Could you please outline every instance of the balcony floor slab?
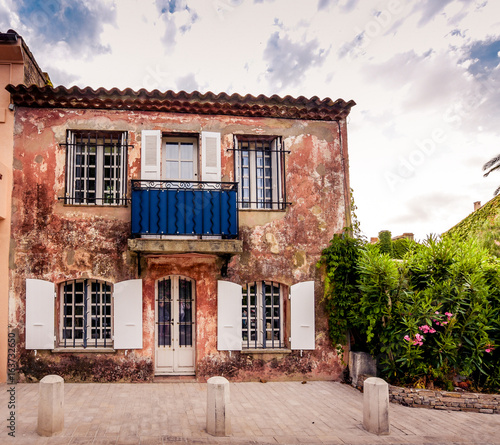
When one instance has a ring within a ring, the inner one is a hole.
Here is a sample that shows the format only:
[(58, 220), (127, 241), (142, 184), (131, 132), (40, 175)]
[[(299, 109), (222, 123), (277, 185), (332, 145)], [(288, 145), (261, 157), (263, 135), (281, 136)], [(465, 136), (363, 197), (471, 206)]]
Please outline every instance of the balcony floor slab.
[(128, 240), (128, 244), (129, 250), (140, 253), (155, 254), (201, 253), (204, 254), (219, 254), (230, 255), (243, 253), (243, 243), (241, 240), (223, 239), (195, 239), (191, 240), (181, 239), (152, 239), (136, 238)]

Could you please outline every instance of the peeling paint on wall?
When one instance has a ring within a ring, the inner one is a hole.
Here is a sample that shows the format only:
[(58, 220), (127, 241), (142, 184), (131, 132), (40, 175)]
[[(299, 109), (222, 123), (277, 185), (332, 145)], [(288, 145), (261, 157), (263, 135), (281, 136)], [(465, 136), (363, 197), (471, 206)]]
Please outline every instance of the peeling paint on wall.
[[(273, 379), (339, 379), (343, 368), (328, 338), (326, 317), (322, 297), (322, 276), (315, 266), (333, 234), (342, 231), (345, 225), (344, 184), (336, 123), (280, 119), (168, 114), (153, 112), (133, 112), (106, 110), (20, 108), (17, 112), (14, 140), (14, 177), (11, 256), (10, 267), (10, 321), (14, 328), (20, 328), (20, 350), (24, 345), (25, 278), (39, 278), (58, 284), (68, 280), (83, 278), (104, 280), (113, 283), (136, 278), (143, 279), (143, 348), (125, 356), (126, 350), (104, 355), (103, 363), (147, 360), (146, 372), (152, 373), (150, 364), (154, 362), (156, 281), (170, 275), (180, 275), (194, 280), (196, 292), (196, 374), (200, 382), (215, 374), (228, 376), (236, 380)], [(239, 238), (243, 241), (243, 253), (230, 258), (226, 279), (240, 284), (270, 279), (287, 287), (298, 282), (312, 280), (316, 282), (316, 350), (269, 354), (230, 353), (217, 351), (217, 280), (221, 278), (222, 258), (215, 255), (139, 255), (128, 250), (127, 244), (131, 231), (129, 206), (66, 206), (61, 199), (65, 193), (66, 131), (70, 129), (117, 130), (128, 132), (128, 179), (140, 179), (141, 130), (146, 129), (161, 130), (164, 134), (175, 133), (199, 135), (201, 131), (220, 131), (222, 138), (222, 176), (224, 180), (234, 181), (234, 152), (230, 151), (235, 134), (282, 135), (285, 147), (290, 153), (286, 155), (287, 198), (292, 204), (282, 211), (241, 211)], [(62, 360), (63, 355), (47, 351), (39, 353), (49, 370)], [(94, 355), (73, 353), (82, 361), (97, 367)]]

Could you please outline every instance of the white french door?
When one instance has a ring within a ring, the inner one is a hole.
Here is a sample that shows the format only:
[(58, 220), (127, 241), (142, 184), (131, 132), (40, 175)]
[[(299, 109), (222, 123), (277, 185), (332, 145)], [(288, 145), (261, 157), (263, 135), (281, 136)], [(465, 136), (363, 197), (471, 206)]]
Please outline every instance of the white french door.
[(179, 276), (170, 276), (157, 281), (155, 313), (156, 328), (155, 333), (155, 375), (171, 374), (184, 375), (192, 375), (195, 371), (195, 284), (193, 280)]

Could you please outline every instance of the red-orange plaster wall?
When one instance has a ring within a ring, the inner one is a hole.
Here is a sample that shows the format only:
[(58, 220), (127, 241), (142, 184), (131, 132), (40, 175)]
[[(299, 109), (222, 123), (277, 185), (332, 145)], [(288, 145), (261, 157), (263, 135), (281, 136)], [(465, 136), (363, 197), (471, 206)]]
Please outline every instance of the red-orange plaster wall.
[(315, 378), (338, 378), (341, 371), (340, 362), (328, 340), (327, 325), (322, 298), (323, 289), (321, 273), (315, 268), (322, 250), (333, 236), (345, 227), (349, 192), (345, 120), (341, 122), (342, 139), (336, 122), (297, 121), (285, 119), (253, 118), (97, 110), (17, 108), (14, 141), (14, 184), (12, 206), (12, 234), (10, 258), (10, 323), (21, 332), (21, 348), (24, 340), (25, 278), (40, 278), (56, 283), (83, 277), (105, 280), (113, 283), (138, 277), (137, 256), (128, 250), (127, 241), (130, 235), (130, 209), (126, 207), (89, 207), (65, 206), (59, 198), (64, 196), (65, 178), (65, 142), (67, 129), (121, 130), (129, 132), (128, 179), (139, 179), (141, 134), (142, 129), (198, 135), (203, 131), (219, 131), (222, 139), (222, 178), (228, 181), (234, 181), (234, 154), (232, 150), (234, 135), (243, 134), (281, 135), (286, 151), (286, 186), (288, 206), (283, 212), (240, 211), (240, 235), (244, 252), (231, 258), (226, 279), (240, 284), (261, 280), (273, 280), (287, 286), (310, 279), (316, 281), (316, 350), (299, 357), (293, 354), (268, 366), (258, 359), (218, 352), (216, 348), (217, 286), (222, 260), (214, 256), (167, 256), (142, 258), (147, 267), (142, 267), (144, 348), (135, 352), (136, 356), (154, 357), (154, 301), (156, 280), (171, 274), (186, 276), (196, 280), (197, 364), (202, 379), (217, 371), (230, 369), (234, 378), (245, 380), (260, 374), (273, 378), (296, 378), (305, 375)]

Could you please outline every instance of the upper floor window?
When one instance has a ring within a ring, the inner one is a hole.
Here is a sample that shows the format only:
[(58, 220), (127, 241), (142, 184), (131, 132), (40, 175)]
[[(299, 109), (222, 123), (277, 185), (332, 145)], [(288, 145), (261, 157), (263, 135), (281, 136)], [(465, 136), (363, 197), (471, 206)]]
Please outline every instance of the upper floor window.
[(69, 130), (67, 134), (66, 189), (65, 204), (104, 205), (117, 205), (126, 203), (127, 138), (127, 133), (119, 131), (77, 131)]
[(286, 193), (284, 169), (285, 165), (284, 153), (281, 138), (277, 137), (257, 136), (236, 136), (235, 141), (235, 174), (236, 180), (239, 184), (239, 206), (243, 209), (264, 209), (277, 210), (284, 209), (286, 205)]
[(141, 180), (166, 181), (172, 181), (167, 188), (178, 185), (178, 181), (188, 183), (201, 181), (208, 182), (221, 182), (221, 142), (220, 133), (202, 131), (200, 135), (188, 134), (172, 135), (164, 134), (159, 130), (142, 130), (141, 139)]
[(198, 153), (197, 148), (197, 139), (193, 138), (164, 138), (162, 142), (163, 146), (162, 155), (163, 159), (162, 166), (162, 178), (168, 180), (197, 180), (197, 174)]

